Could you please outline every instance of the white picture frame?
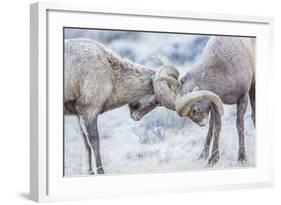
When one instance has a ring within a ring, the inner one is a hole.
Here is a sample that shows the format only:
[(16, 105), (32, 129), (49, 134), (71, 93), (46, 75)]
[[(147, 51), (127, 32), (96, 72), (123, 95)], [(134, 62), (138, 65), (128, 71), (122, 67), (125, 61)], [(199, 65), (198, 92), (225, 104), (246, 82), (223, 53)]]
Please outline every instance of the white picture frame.
[[(273, 186), (273, 135), (270, 123), (271, 115), (266, 109), (270, 104), (271, 95), (270, 90), (270, 74), (269, 70), (273, 69), (272, 63), (273, 19), (268, 17), (225, 15), (221, 14), (147, 10), (116, 8), (98, 8), (94, 5), (62, 3), (53, 3), (39, 2), (31, 5), (30, 20), (30, 108), (30, 116), (31, 122), (30, 133), (30, 198), (36, 202), (46, 201), (61, 200), (138, 195), (146, 194), (175, 193), (193, 191), (220, 190), (241, 188), (264, 187)], [(58, 136), (62, 129), (62, 121), (58, 113), (63, 113), (61, 104), (62, 96), (62, 73), (61, 68), (63, 64), (60, 52), (62, 48), (62, 35), (59, 34), (64, 26), (111, 28), (119, 28), (131, 30), (170, 31), (196, 33), (257, 36), (257, 42), (257, 123), (257, 164), (255, 168), (247, 169), (217, 170), (187, 172), (165, 173), (87, 177), (64, 178), (62, 174), (62, 139)], [(59, 69), (48, 69), (54, 67)]]

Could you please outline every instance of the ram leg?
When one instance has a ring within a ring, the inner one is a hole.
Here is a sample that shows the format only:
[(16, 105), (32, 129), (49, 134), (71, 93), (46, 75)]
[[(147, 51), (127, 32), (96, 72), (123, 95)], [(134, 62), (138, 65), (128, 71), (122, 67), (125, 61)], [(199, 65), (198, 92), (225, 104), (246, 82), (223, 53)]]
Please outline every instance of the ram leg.
[(251, 88), (249, 94), (250, 98), (250, 102), (252, 110), (252, 115), (251, 113), (252, 120), (255, 126), (256, 124), (255, 125), (256, 121), (256, 113), (255, 115), (256, 111), (256, 107), (255, 96), (255, 83), (252, 83)]
[(236, 125), (238, 133), (239, 139), (239, 144), (238, 157), (238, 161), (240, 162), (244, 162), (246, 161), (245, 144), (244, 127), (244, 117), (248, 103), (248, 95), (246, 95), (238, 101), (237, 106), (237, 118)]
[(100, 142), (97, 125), (97, 116), (92, 117), (94, 118), (86, 118), (85, 123), (86, 121), (86, 130), (87, 128), (89, 142), (91, 146), (94, 153), (95, 160), (96, 164), (96, 170), (98, 174), (104, 174), (104, 172), (101, 160), (100, 149)]
[(92, 151), (91, 147), (89, 143), (89, 140), (87, 135), (84, 131), (82, 125), (81, 118), (82, 117), (77, 114), (76, 116), (77, 116), (79, 124), (80, 132), (82, 134), (84, 143), (85, 144), (87, 160), (88, 164), (88, 174), (93, 175), (94, 175), (94, 173), (92, 165)]
[(219, 146), (219, 139), (221, 128), (221, 117), (218, 110), (216, 106), (212, 103), (211, 108), (211, 113), (213, 116), (213, 125), (211, 141), (209, 147), (208, 165), (213, 166), (216, 164), (220, 157)]
[(199, 158), (200, 159), (207, 159), (208, 157), (209, 152), (209, 148), (212, 136), (213, 130), (213, 116), (212, 112), (210, 113), (209, 128), (208, 133), (206, 139), (203, 150), (200, 155)]

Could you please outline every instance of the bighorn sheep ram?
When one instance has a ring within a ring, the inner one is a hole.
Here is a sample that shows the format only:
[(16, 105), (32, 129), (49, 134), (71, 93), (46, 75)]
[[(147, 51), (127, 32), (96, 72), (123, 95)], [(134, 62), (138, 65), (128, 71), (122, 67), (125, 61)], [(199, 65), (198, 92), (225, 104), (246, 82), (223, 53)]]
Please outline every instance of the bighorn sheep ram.
[[(85, 139), (86, 149), (88, 153), (89, 174), (94, 174), (91, 161), (92, 151), (94, 155), (96, 164), (96, 172), (103, 175), (104, 171), (102, 164), (100, 153), (100, 143), (97, 124), (98, 115), (112, 109), (128, 104), (131, 112), (131, 117), (135, 120), (139, 120), (147, 113), (155, 108), (161, 101), (166, 102), (166, 98), (170, 98), (167, 87), (162, 86), (172, 79), (177, 79), (179, 75), (178, 71), (172, 65), (164, 65), (159, 68), (157, 73), (146, 67), (123, 58), (117, 55), (96, 41), (84, 39), (71, 39), (65, 40), (64, 59), (64, 114), (74, 114), (78, 117), (80, 130)], [(222, 105), (218, 96), (211, 92), (205, 91), (198, 91), (184, 95), (172, 103), (177, 105), (178, 112), (182, 109), (186, 109), (198, 100), (206, 99), (213, 103), (220, 108)], [(81, 116), (84, 121), (86, 130), (84, 130), (81, 124)], [(169, 104), (162, 103), (164, 106)]]
[[(183, 78), (178, 82), (176, 76), (171, 76), (160, 83), (154, 90), (156, 94), (158, 101), (167, 107), (178, 112), (179, 116), (186, 116), (201, 126), (205, 125), (208, 119), (210, 111), (209, 130), (203, 151), (200, 157), (209, 159), (209, 164), (214, 164), (219, 158), (218, 140), (221, 127), (221, 120), (220, 115), (223, 113), (213, 103), (205, 99), (194, 103), (186, 108), (178, 107), (180, 102), (189, 101), (184, 97), (178, 97), (199, 89), (208, 90), (217, 94), (225, 104), (237, 104), (237, 118), (236, 125), (239, 137), (239, 143), (238, 160), (241, 162), (246, 161), (244, 137), (244, 116), (247, 106), (249, 96), (252, 109), (252, 119), (255, 124), (255, 54), (253, 45), (249, 38), (217, 37), (211, 37), (208, 42), (199, 61), (195, 65), (191, 71), (187, 72)], [(167, 96), (158, 96), (158, 89), (162, 91), (165, 87)], [(170, 86), (174, 86), (172, 90), (167, 87), (167, 81)], [(161, 61), (165, 65), (165, 59)], [(189, 104), (185, 103), (183, 107)], [(178, 104), (174, 103), (178, 100)], [(161, 60), (161, 56), (158, 58)]]

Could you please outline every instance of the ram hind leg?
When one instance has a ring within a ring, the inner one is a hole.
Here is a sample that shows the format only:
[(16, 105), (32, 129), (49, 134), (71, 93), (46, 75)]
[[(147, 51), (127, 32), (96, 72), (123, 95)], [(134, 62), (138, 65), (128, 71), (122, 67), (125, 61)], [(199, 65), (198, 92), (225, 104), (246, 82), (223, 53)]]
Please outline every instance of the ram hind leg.
[(252, 117), (251, 115), (254, 124), (255, 126), (256, 120), (256, 116), (255, 112), (256, 110), (255, 95), (255, 83), (252, 83), (250, 91), (249, 90), (250, 102), (252, 110)]
[(246, 161), (245, 144), (244, 126), (244, 116), (246, 112), (246, 110), (248, 103), (248, 95), (246, 95), (238, 101), (237, 106), (237, 116), (236, 125), (238, 133), (239, 139), (239, 143), (238, 160), (240, 162), (244, 162)]

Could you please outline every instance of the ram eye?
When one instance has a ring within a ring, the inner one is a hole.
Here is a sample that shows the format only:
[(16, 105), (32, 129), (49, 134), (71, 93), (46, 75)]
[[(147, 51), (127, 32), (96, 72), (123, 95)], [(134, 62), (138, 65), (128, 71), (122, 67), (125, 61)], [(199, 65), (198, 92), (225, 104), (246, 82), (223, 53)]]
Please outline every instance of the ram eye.
[(197, 113), (198, 110), (196, 109), (192, 109), (190, 113), (192, 117), (193, 116)]
[(140, 107), (139, 103), (134, 103), (136, 104), (132, 104), (131, 103), (130, 108), (136, 110)]

